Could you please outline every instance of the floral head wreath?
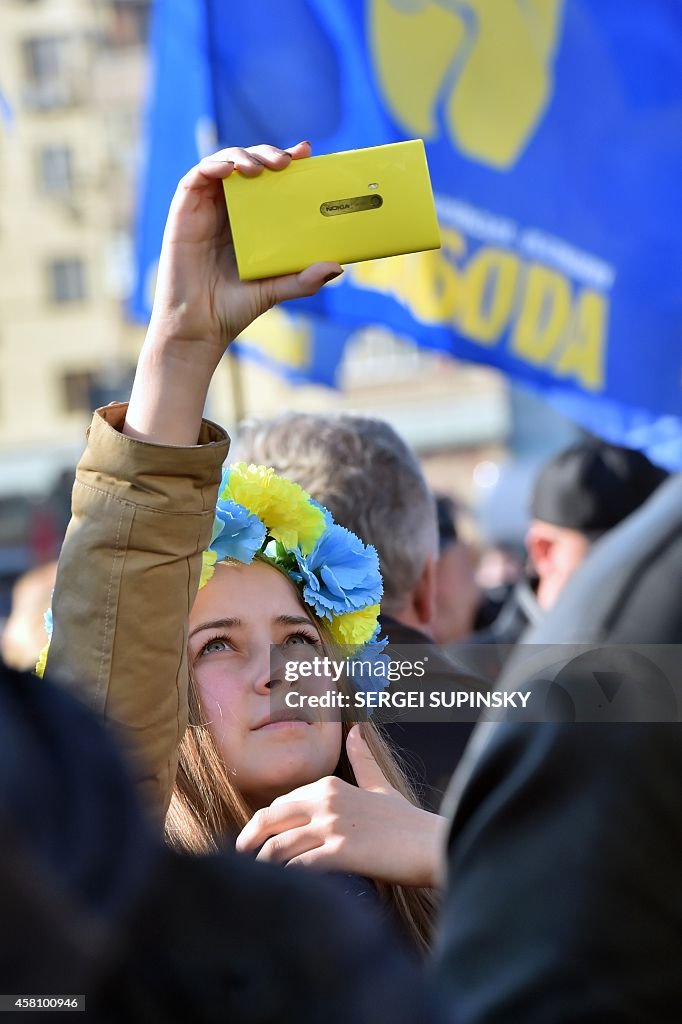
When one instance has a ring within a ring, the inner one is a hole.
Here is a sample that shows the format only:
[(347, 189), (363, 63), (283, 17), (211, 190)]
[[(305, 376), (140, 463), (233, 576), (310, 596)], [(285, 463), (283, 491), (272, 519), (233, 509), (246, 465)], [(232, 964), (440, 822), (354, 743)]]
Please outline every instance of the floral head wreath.
[(303, 600), (326, 625), (333, 642), (359, 649), (371, 644), (377, 653), (387, 642), (378, 640), (378, 618), (383, 586), (376, 549), (363, 543), (355, 534), (336, 523), (330, 513), (297, 484), (277, 475), (272, 468), (239, 463), (225, 469), (223, 473), (211, 543), (204, 553), (200, 588), (212, 577), (217, 562), (230, 559), (249, 564), (258, 556), (281, 569), (294, 582)]
[[(333, 643), (348, 646), (347, 654), (377, 664), (386, 658), (381, 654), (388, 641), (378, 639), (379, 627), (378, 619), (383, 586), (376, 549), (363, 543), (354, 533), (335, 523), (330, 513), (298, 485), (275, 474), (272, 468), (239, 463), (223, 471), (211, 542), (203, 557), (200, 588), (210, 580), (218, 562), (229, 559), (249, 564), (258, 556), (281, 569), (296, 585), (304, 601), (326, 625)], [(44, 618), (49, 641), (41, 652), (35, 672), (40, 676), (44, 674), (52, 631), (52, 612), (49, 608)], [(385, 678), (366, 684), (373, 688), (386, 686)]]

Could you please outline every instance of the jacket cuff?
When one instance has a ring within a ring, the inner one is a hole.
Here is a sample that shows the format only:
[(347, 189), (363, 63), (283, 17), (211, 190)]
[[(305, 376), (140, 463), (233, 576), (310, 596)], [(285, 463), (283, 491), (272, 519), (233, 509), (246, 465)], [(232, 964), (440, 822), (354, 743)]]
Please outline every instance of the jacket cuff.
[(215, 509), (216, 491), (221, 479), (222, 465), (228, 455), (230, 444), (229, 436), (221, 427), (207, 420), (202, 421), (198, 445), (185, 447), (164, 445), (139, 440), (121, 433), (127, 410), (127, 403), (113, 403), (96, 411), (89, 430), (87, 447), (79, 463), (78, 474), (80, 482), (137, 505), (165, 511), (181, 510), (184, 515)]

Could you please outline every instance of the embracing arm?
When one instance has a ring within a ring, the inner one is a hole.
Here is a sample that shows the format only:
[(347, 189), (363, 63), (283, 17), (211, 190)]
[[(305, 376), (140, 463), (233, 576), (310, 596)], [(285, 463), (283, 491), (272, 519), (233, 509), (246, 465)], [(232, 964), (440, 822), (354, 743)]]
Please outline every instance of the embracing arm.
[(352, 785), (334, 776), (324, 778), (278, 798), (257, 812), (240, 833), (236, 843), (238, 851), (255, 853), (258, 860), (353, 873), (391, 884), (440, 889), (444, 880), (447, 819), (416, 806), (390, 785), (376, 761), (358, 724), (347, 734), (346, 749), (358, 785)]

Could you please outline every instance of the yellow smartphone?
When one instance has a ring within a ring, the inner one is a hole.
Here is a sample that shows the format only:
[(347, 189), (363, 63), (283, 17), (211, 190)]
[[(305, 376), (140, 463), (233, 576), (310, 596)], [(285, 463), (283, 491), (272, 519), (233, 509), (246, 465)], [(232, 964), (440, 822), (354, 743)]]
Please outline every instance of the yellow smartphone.
[(344, 264), (413, 252), (440, 248), (441, 242), (423, 141), (415, 140), (293, 161), (282, 171), (264, 170), (256, 179), (233, 173), (223, 181), (240, 279), (249, 280), (298, 272), (314, 262), (329, 260)]

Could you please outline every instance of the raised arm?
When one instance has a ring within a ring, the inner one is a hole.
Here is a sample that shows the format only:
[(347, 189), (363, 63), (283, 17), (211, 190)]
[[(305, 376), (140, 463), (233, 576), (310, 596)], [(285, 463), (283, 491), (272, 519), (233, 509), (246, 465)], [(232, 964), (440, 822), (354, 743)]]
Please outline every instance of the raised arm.
[(53, 602), (54, 632), (47, 665), (48, 673), (59, 677), (119, 731), (132, 756), (135, 773), (147, 802), (165, 815), (174, 783), (178, 749), (187, 721), (187, 620), (198, 587), (202, 550), (209, 544), (222, 464), (230, 444), (223, 430), (201, 419), (210, 380), (227, 346), (251, 321), (276, 302), (314, 293), (327, 280), (341, 272), (337, 263), (317, 264), (297, 275), (249, 283), (239, 282), (221, 180), (233, 171), (256, 176), (267, 166), (285, 172), (291, 160), (310, 155), (307, 142), (286, 153), (269, 146), (225, 150), (198, 165), (183, 178), (173, 199), (165, 231), (152, 319), (141, 353), (129, 406), (109, 406), (95, 414), (85, 453), (79, 464), (73, 499), (73, 515), (62, 550)]
[(210, 380), (229, 343), (263, 312), (279, 302), (314, 294), (324, 283), (343, 272), (337, 262), (316, 263), (298, 274), (249, 282), (239, 281), (221, 181), (235, 171), (251, 178), (260, 174), (265, 166), (285, 172), (292, 159), (309, 157), (310, 145), (304, 141), (286, 152), (271, 146), (226, 149), (202, 161), (181, 180), (172, 202), (164, 235), (154, 307), (146, 341), (141, 354), (124, 429), (125, 434), (148, 441), (180, 445), (195, 444)]

